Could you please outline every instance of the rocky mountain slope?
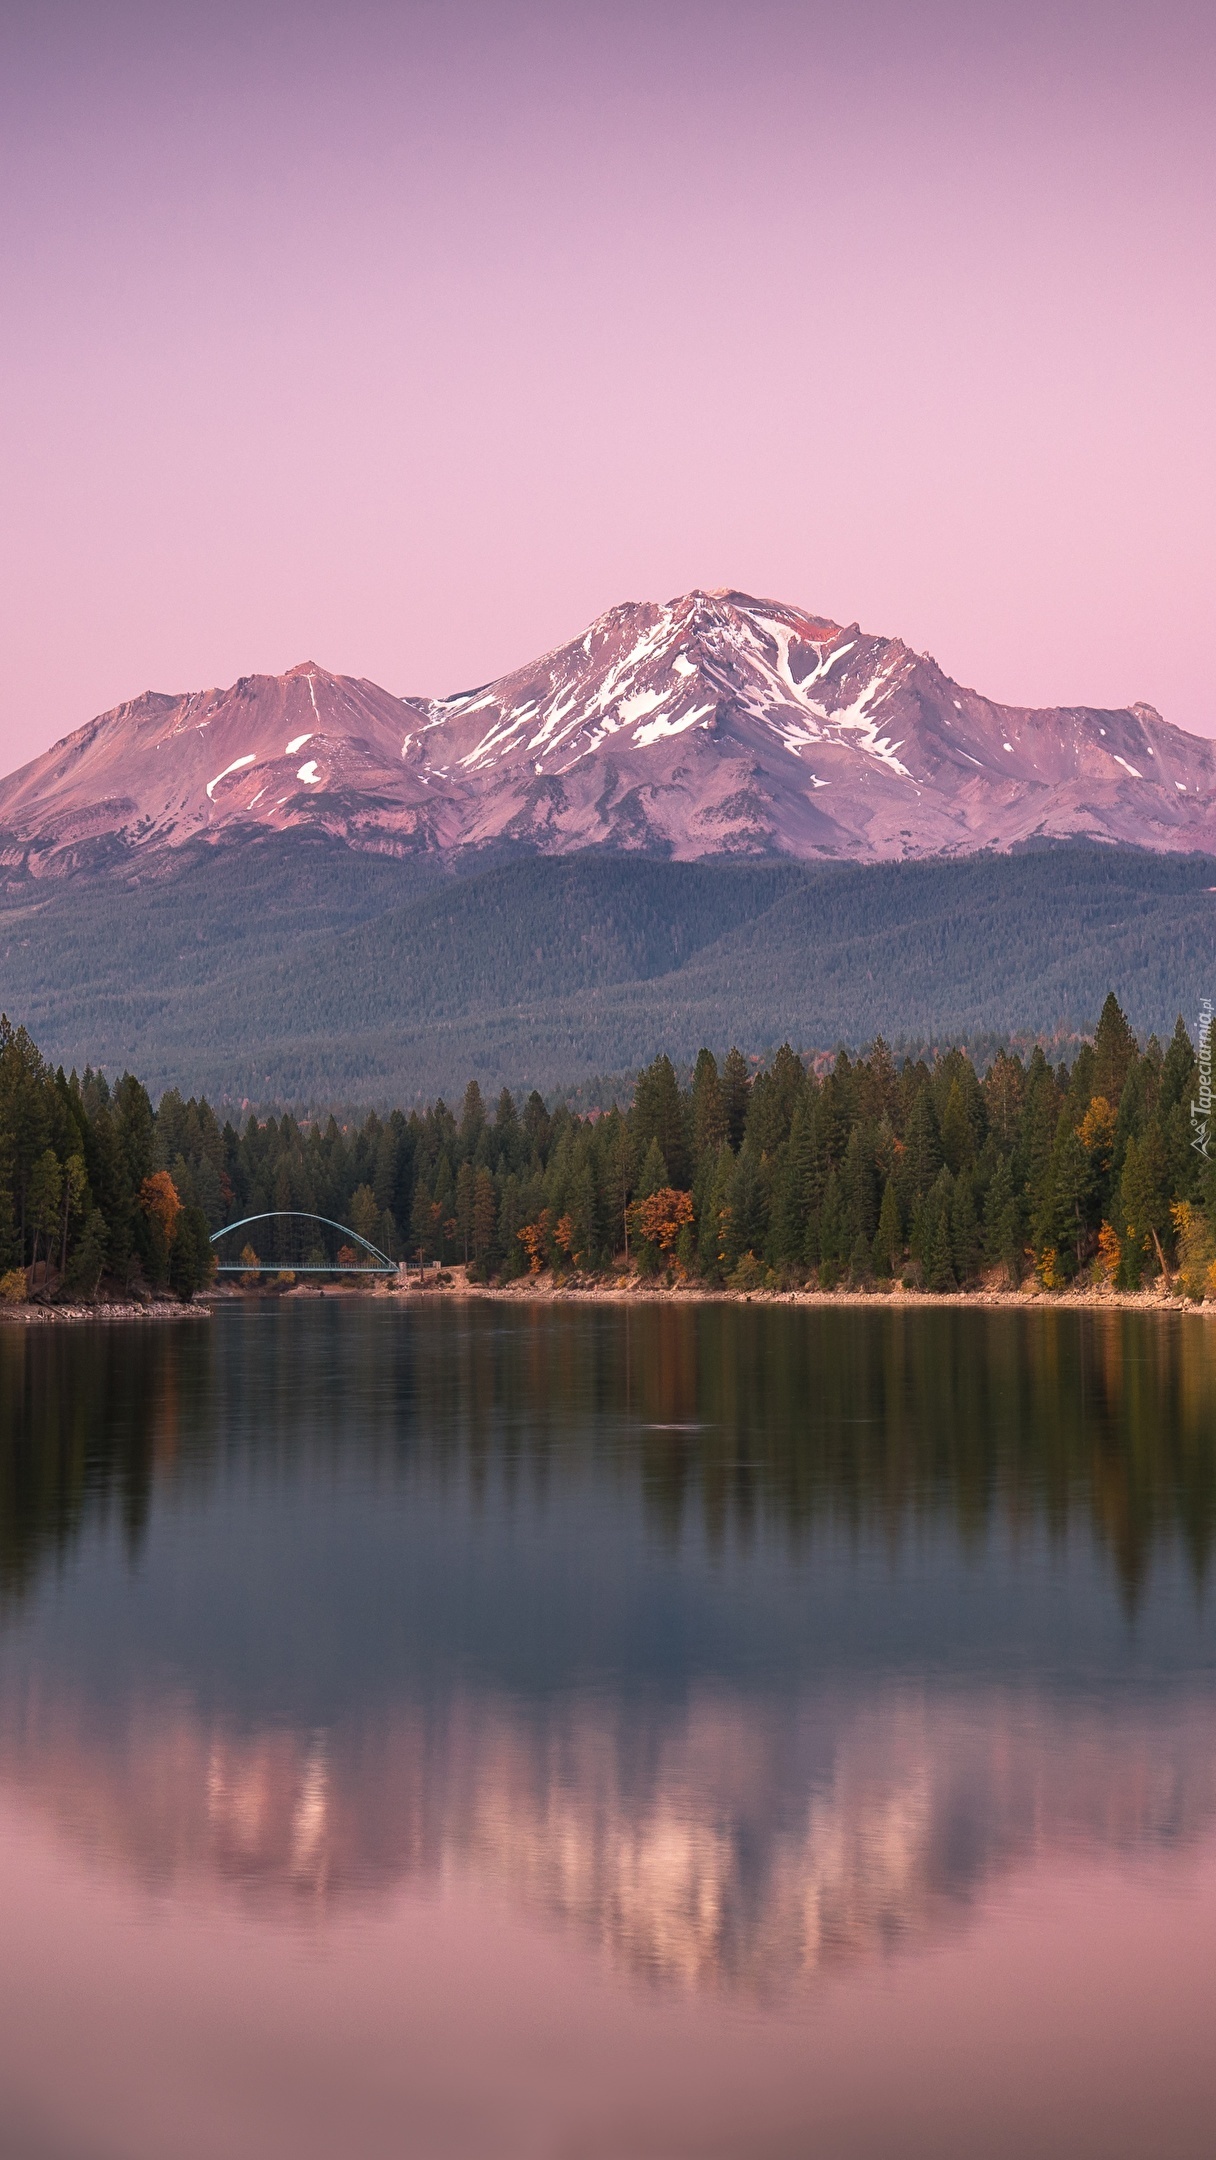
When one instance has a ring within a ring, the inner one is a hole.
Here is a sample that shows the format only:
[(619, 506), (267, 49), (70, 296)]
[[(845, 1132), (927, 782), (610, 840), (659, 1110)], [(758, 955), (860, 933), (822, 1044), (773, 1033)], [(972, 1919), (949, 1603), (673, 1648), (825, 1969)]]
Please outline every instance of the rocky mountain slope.
[(304, 826), (361, 850), (399, 855), (507, 845), (554, 855), (603, 846), (687, 859), (734, 855), (877, 861), (1080, 836), (1170, 851), (1216, 849), (1216, 745), (1166, 724), (1150, 706), (1032, 710), (1002, 706), (951, 681), (933, 659), (892, 640), (735, 592), (694, 593), (665, 605), (632, 602), (607, 612), (576, 641), (493, 683), (443, 700), (402, 697), (305, 662), (282, 677), (245, 677), (228, 690), (145, 696), (100, 717), (0, 784), (0, 858), (11, 875), (63, 873), (193, 841)]

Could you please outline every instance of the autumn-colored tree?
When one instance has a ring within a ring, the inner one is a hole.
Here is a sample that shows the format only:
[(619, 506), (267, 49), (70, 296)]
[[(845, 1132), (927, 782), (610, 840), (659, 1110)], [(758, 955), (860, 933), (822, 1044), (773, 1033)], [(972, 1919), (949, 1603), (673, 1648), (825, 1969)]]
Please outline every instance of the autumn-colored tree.
[(523, 1226), (516, 1234), (528, 1255), (529, 1271), (534, 1274), (541, 1273), (547, 1262), (550, 1239), (550, 1210), (542, 1209), (536, 1220)]
[(694, 1221), (694, 1208), (691, 1194), (668, 1186), (634, 1201), (629, 1210), (630, 1224), (638, 1245), (648, 1245), (669, 1258), (673, 1252), (682, 1229)]
[(159, 1231), (164, 1240), (166, 1249), (171, 1246), (178, 1219), (182, 1209), (182, 1202), (170, 1174), (164, 1170), (158, 1170), (144, 1178), (139, 1189), (139, 1203), (142, 1212)]
[(1114, 1151), (1117, 1116), (1116, 1110), (1104, 1096), (1093, 1096), (1078, 1129), (1078, 1135), (1090, 1158), (1092, 1167), (1098, 1176), (1105, 1176), (1111, 1167)]
[(553, 1235), (556, 1246), (569, 1258), (577, 1258), (573, 1251), (575, 1236), (575, 1226), (572, 1216), (567, 1212), (558, 1219)]
[(1119, 1274), (1123, 1259), (1122, 1242), (1118, 1233), (1109, 1221), (1104, 1220), (1099, 1229), (1096, 1265), (1099, 1275), (1112, 1285)]
[(1187, 1295), (1197, 1303), (1216, 1294), (1216, 1237), (1209, 1217), (1204, 1209), (1186, 1200), (1172, 1203), (1170, 1211), (1175, 1234), (1180, 1278)]

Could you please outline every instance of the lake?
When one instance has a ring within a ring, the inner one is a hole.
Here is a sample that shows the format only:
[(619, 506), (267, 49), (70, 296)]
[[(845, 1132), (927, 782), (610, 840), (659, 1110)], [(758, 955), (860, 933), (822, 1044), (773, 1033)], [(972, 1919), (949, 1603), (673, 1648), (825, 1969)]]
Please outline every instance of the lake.
[(1210, 2155), (1216, 2086), (1210, 2019), (1216, 1987), (1216, 1328), (1201, 1316), (1128, 1312), (466, 1302), (247, 1302), (195, 1323), (0, 1329), (0, 2139), (15, 2160), (751, 2160)]

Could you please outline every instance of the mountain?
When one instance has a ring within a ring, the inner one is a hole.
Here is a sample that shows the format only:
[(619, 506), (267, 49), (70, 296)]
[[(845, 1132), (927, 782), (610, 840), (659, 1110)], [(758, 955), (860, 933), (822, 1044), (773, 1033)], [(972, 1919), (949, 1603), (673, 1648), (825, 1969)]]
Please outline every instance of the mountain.
[(1216, 745), (1167, 725), (1150, 706), (1033, 710), (1003, 706), (959, 685), (905, 644), (736, 592), (694, 593), (664, 605), (632, 602), (610, 610), (573, 642), (491, 684), (441, 700), (403, 697), (305, 662), (281, 677), (246, 676), (228, 690), (145, 696), (106, 713), (0, 784), (0, 862), (11, 878), (92, 870), (191, 842), (305, 827), (361, 852), (446, 858), (468, 848), (558, 854), (602, 847), (687, 860), (732, 855), (871, 862), (1081, 837), (1186, 853), (1216, 849)]

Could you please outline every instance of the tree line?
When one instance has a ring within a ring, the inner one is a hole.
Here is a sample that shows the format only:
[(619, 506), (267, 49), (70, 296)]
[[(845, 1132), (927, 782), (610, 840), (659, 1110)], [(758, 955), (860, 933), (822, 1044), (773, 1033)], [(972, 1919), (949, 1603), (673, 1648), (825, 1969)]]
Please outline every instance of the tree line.
[(346, 1125), (283, 1116), (221, 1124), (209, 1102), (168, 1091), (155, 1109), (138, 1079), (50, 1069), (24, 1030), (0, 1020), (0, 1295), (95, 1295), (103, 1285), (194, 1295), (211, 1273), (210, 1232), (260, 1213), (297, 1210), (338, 1220), (394, 1258), (467, 1265), (473, 1281), (509, 1280), (529, 1271), (565, 1277), (617, 1269), (738, 1288), (866, 1286), (893, 1278), (937, 1292), (1034, 1277), (1048, 1291), (1085, 1277), (1129, 1289), (1176, 1276), (1191, 1296), (1216, 1295), (1216, 1187), (1191, 1114), (1199, 1085), (1196, 1053), (1181, 1018), (1169, 1042), (1139, 1043), (1112, 992), (1093, 1035), (1070, 1064), (1001, 1049), (981, 1075), (964, 1050), (899, 1061), (880, 1038), (859, 1058), (841, 1050), (820, 1072), (784, 1046), (761, 1068), (735, 1048), (721, 1061), (703, 1048), (685, 1085), (665, 1054), (638, 1073), (630, 1103), (582, 1116), (533, 1092), (520, 1104), (505, 1088), (491, 1110), (472, 1081), (457, 1113), (445, 1103)]

